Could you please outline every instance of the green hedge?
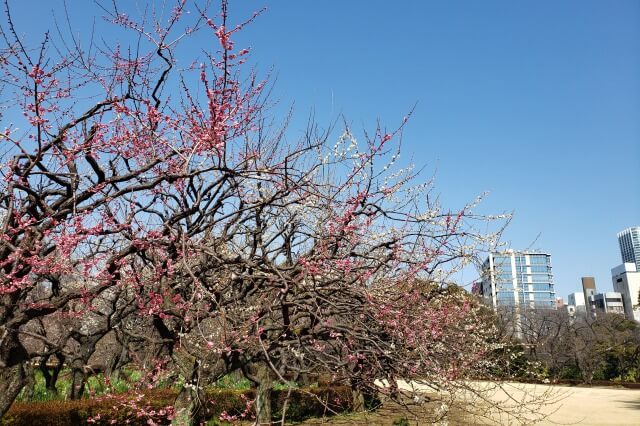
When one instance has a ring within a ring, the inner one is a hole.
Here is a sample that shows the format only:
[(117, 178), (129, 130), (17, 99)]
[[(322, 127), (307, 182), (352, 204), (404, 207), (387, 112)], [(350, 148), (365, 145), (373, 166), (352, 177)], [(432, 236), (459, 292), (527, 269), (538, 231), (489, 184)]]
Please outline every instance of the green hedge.
[[(57, 426), (98, 424), (105, 425), (115, 420), (116, 424), (146, 425), (148, 417), (138, 417), (118, 400), (109, 397), (97, 399), (85, 399), (78, 401), (15, 402), (0, 423), (4, 425), (29, 426)], [(287, 411), (287, 419), (296, 421), (311, 417), (318, 417), (331, 414), (331, 410), (338, 413), (351, 410), (351, 391), (349, 387), (336, 386), (305, 389), (293, 389), (290, 394)], [(256, 394), (253, 390), (241, 391), (222, 389), (213, 389), (206, 392), (208, 402), (207, 411), (207, 419), (217, 419), (223, 411), (231, 415), (240, 415), (245, 409), (246, 405), (245, 398), (254, 399)], [(170, 389), (157, 389), (146, 392), (140, 404), (146, 406), (151, 410), (158, 411), (173, 404), (178, 392)], [(281, 418), (283, 403), (287, 395), (287, 390), (273, 390), (272, 395), (272, 406), (274, 419)], [(158, 424), (167, 424), (166, 419), (159, 415), (153, 418)], [(100, 415), (100, 419), (94, 423), (88, 423), (87, 418)]]

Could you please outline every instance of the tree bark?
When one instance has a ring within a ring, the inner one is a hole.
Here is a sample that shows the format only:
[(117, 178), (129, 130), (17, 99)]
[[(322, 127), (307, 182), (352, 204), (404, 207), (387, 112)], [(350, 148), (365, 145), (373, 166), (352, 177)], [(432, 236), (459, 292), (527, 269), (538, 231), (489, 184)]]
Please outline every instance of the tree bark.
[(49, 380), (46, 384), (46, 389), (56, 394), (58, 393), (57, 386), (56, 386), (60, 371), (61, 371), (64, 365), (64, 356), (57, 354), (56, 357), (58, 361), (57, 365), (54, 368)]
[(26, 376), (23, 365), (21, 363), (5, 368), (0, 368), (0, 420), (11, 406), (13, 402), (25, 384), (26, 380)]
[(175, 401), (174, 406), (176, 413), (171, 424), (175, 426), (193, 426), (200, 425), (203, 418), (202, 414), (203, 410), (202, 402), (202, 396), (198, 390), (191, 387), (184, 386), (181, 390)]
[(117, 354), (113, 354), (112, 358), (108, 361), (106, 370), (105, 371), (105, 376), (108, 377), (111, 382), (116, 382), (119, 380), (120, 372), (121, 368), (129, 361), (129, 355), (127, 346), (123, 343), (120, 343), (120, 349)]
[(271, 425), (272, 408), (271, 403), (271, 396), (273, 381), (271, 371), (268, 365), (262, 363), (257, 366), (255, 377), (257, 384), (255, 405), (256, 411), (256, 425)]
[(23, 394), (25, 399), (31, 401), (33, 398), (35, 391), (36, 381), (35, 374), (35, 370), (30, 362), (26, 362), (23, 367), (25, 374), (25, 382), (23, 388), (24, 392)]
[(61, 354), (56, 354), (57, 364), (54, 366), (52, 371), (49, 370), (48, 363), (50, 357), (48, 356), (42, 358), (39, 365), (39, 369), (44, 377), (46, 390), (55, 396), (59, 393), (56, 386), (59, 375), (64, 363), (64, 358)]
[(29, 360), (28, 354), (18, 338), (17, 329), (0, 327), (0, 420), (8, 410), (19, 393), (26, 383), (26, 376), (23, 363)]
[(85, 380), (86, 376), (84, 370), (84, 363), (82, 359), (76, 359), (71, 363), (72, 375), (72, 381), (71, 386), (69, 390), (68, 398), (72, 400), (80, 400), (84, 391)]
[(196, 359), (193, 364), (190, 381), (189, 379), (182, 388), (174, 403), (175, 415), (171, 424), (175, 426), (196, 426), (202, 424), (204, 417), (204, 407), (202, 403), (204, 400), (204, 395), (200, 387), (200, 362)]
[(361, 390), (356, 388), (352, 388), (352, 406), (353, 412), (361, 412), (365, 410), (365, 402), (364, 395)]
[(87, 376), (87, 372), (85, 369), (92, 355), (95, 351), (96, 344), (104, 335), (104, 333), (99, 333), (87, 336), (79, 334), (73, 337), (80, 345), (78, 352), (74, 357), (70, 365), (72, 372), (72, 385), (69, 392), (69, 399), (76, 400), (81, 399), (84, 389)]

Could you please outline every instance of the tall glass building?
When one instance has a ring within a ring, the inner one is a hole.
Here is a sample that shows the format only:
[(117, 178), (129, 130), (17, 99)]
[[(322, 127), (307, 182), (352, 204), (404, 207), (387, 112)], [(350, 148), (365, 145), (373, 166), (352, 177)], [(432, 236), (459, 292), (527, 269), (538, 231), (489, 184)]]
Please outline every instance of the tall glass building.
[(519, 252), (510, 250), (505, 252), (490, 253), (488, 257), (482, 266), (481, 275), (481, 280), (475, 288), (475, 292), (483, 297), (487, 303), (495, 307), (512, 307), (550, 309), (555, 309), (555, 295), (550, 254), (527, 252)]
[(637, 271), (640, 271), (640, 227), (631, 227), (622, 231), (617, 234), (622, 258), (623, 263), (635, 263)]

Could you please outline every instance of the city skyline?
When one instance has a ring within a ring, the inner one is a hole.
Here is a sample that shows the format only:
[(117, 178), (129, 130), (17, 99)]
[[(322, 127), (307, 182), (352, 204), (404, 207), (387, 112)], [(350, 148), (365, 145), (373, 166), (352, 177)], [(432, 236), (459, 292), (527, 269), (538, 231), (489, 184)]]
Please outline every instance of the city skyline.
[[(271, 66), (276, 80), (273, 92), (273, 116), (282, 118), (294, 103), (296, 107), (287, 138), (294, 142), (304, 128), (311, 111), (321, 126), (327, 127), (344, 117), (362, 141), (362, 130), (370, 131), (379, 122), (388, 129), (396, 128), (410, 111), (412, 115), (403, 132), (403, 152), (398, 164), (424, 167), (423, 180), (434, 177), (444, 206), (454, 211), (487, 190), (490, 194), (478, 209), (481, 214), (516, 213), (503, 237), (513, 249), (546, 251), (553, 256), (556, 293), (564, 296), (579, 286), (581, 276), (594, 276), (600, 288), (610, 288), (610, 270), (620, 263), (616, 232), (640, 224), (640, 198), (627, 184), (640, 181), (640, 12), (640, 2), (552, 1), (514, 3), (505, 1), (444, 3), (417, 2), (393, 8), (386, 2), (328, 2), (259, 1), (231, 3), (229, 12), (232, 25), (242, 21), (264, 6), (268, 8), (235, 40), (238, 48), (251, 47), (250, 61), (264, 78)], [(38, 43), (42, 35), (33, 29), (51, 27), (52, 15), (64, 23), (62, 0), (22, 3), (10, 1), (18, 31)], [(87, 36), (93, 23), (85, 20), (94, 5), (80, 1), (69, 8), (71, 27)], [(460, 279), (468, 286), (478, 275), (470, 271)], [(44, 13), (32, 14), (34, 6)]]

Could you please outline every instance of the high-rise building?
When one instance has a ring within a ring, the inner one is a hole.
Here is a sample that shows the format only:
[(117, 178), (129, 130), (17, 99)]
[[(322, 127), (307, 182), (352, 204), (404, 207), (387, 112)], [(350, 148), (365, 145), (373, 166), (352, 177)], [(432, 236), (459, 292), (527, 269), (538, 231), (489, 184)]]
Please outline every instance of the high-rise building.
[(636, 268), (635, 263), (625, 263), (611, 270), (612, 276), (613, 287), (615, 291), (621, 293), (624, 303), (624, 311), (626, 317), (631, 320), (640, 321), (640, 273)]
[(623, 263), (634, 263), (636, 266), (636, 271), (640, 271), (640, 227), (631, 227), (622, 231), (617, 234)]
[(490, 253), (482, 266), (480, 283), (476, 288), (476, 293), (481, 295), (487, 303), (495, 308), (502, 307), (555, 309), (556, 305), (551, 263), (551, 259), (549, 254), (508, 250), (509, 251)]
[(582, 277), (581, 279), (582, 285), (586, 311), (591, 313), (595, 310), (594, 297), (596, 293), (596, 286), (594, 277)]

